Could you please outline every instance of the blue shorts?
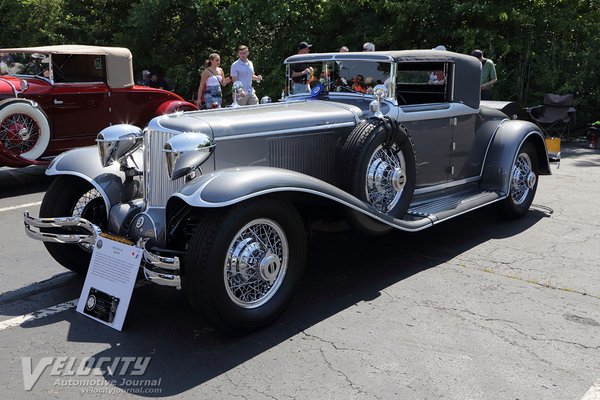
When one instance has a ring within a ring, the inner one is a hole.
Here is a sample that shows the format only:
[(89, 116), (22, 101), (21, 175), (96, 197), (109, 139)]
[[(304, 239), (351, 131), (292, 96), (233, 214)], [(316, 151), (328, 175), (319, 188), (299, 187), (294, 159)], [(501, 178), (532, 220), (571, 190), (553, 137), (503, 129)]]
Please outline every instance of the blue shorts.
[(205, 99), (205, 108), (209, 109), (213, 108), (213, 104), (216, 103), (217, 107), (221, 107), (222, 101), (222, 93), (221, 86), (207, 86), (205, 92), (204, 101)]

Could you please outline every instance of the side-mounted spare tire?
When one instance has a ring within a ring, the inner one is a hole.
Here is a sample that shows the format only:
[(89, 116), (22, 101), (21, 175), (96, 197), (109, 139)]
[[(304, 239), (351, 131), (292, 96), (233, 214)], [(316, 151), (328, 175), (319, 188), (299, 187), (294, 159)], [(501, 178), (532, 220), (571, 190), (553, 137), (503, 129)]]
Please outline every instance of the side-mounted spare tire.
[(380, 212), (387, 214), (395, 218), (401, 218), (409, 208), (414, 191), (416, 179), (416, 160), (414, 148), (412, 141), (404, 127), (400, 126), (398, 122), (388, 117), (381, 118), (370, 118), (360, 124), (351, 132), (339, 153), (337, 164), (340, 187), (360, 199), (371, 205)]
[(9, 103), (0, 109), (0, 146), (14, 154), (28, 160), (35, 160), (42, 156), (48, 147), (50, 140), (50, 127), (46, 116), (41, 109), (26, 102), (19, 101)]

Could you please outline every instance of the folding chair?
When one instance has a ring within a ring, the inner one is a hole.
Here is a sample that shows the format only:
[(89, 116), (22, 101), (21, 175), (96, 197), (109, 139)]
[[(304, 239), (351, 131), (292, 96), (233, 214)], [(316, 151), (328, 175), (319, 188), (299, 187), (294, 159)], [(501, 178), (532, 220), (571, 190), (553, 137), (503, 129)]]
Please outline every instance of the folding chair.
[(529, 115), (532, 121), (536, 123), (549, 137), (558, 137), (562, 140), (570, 140), (570, 128), (575, 118), (575, 109), (573, 106), (573, 94), (560, 95), (548, 93), (544, 95), (544, 104), (532, 107), (525, 108)]

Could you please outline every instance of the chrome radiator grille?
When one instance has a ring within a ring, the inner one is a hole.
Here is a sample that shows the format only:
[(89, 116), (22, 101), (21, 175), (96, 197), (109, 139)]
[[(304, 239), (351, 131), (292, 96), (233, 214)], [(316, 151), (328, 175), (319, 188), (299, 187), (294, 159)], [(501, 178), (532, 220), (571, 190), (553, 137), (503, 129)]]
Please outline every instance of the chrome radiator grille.
[(172, 133), (150, 130), (146, 130), (144, 136), (144, 194), (147, 207), (164, 207), (169, 197), (183, 186), (185, 182), (183, 177), (172, 182), (168, 175), (165, 156), (163, 151), (164, 145), (173, 135)]

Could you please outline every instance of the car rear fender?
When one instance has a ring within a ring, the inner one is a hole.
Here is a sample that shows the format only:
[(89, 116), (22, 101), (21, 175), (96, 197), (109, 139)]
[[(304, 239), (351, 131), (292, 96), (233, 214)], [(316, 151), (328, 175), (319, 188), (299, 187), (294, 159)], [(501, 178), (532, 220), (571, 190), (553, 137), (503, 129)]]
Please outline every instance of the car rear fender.
[(186, 101), (175, 100), (171, 100), (163, 103), (158, 107), (156, 111), (155, 116), (160, 116), (160, 115), (173, 113), (177, 111), (189, 111), (198, 110), (197, 106), (191, 103)]
[[(129, 201), (135, 198), (142, 196), (142, 186), (140, 178), (136, 177), (127, 179), (124, 172), (120, 170), (119, 163), (114, 163), (106, 168), (102, 166), (96, 147), (84, 147), (75, 149), (65, 152), (53, 159), (46, 171), (46, 175), (52, 176), (65, 175), (76, 176), (88, 182), (101, 194), (106, 206), (107, 213), (109, 212), (112, 206), (119, 203)], [(133, 156), (138, 166), (142, 167), (142, 151), (138, 150)]]
[(526, 142), (530, 142), (535, 148), (537, 152), (537, 157), (540, 175), (550, 175), (551, 173), (544, 137), (537, 126), (527, 121), (515, 120), (505, 120), (500, 126), (492, 138), (486, 157), (481, 184), (482, 189), (494, 190), (498, 190), (507, 195), (510, 185), (510, 174), (520, 148)]
[(304, 194), (321, 199), (327, 199), (367, 216), (376, 221), (402, 230), (415, 231), (423, 229), (432, 225), (432, 221), (427, 219), (418, 221), (407, 221), (395, 219), (378, 211), (373, 207), (350, 194), (326, 182), (304, 174), (290, 170), (270, 167), (234, 167), (204, 175), (189, 182), (170, 198), (167, 204), (167, 215), (172, 207), (177, 207), (182, 201), (191, 207), (208, 209), (212, 208), (225, 207), (263, 196), (278, 194)]

